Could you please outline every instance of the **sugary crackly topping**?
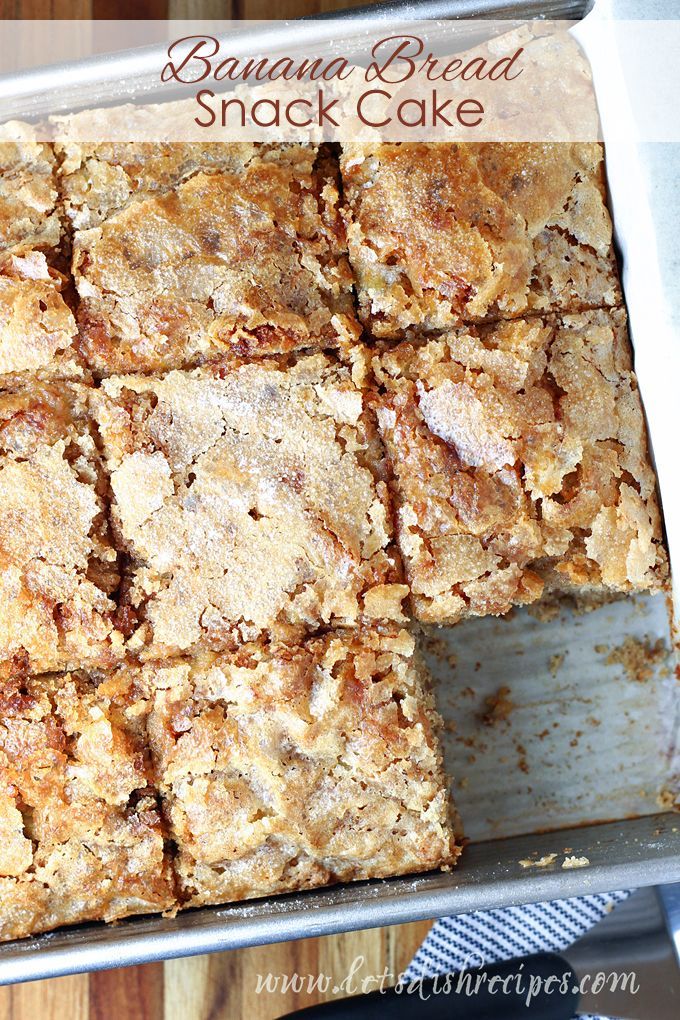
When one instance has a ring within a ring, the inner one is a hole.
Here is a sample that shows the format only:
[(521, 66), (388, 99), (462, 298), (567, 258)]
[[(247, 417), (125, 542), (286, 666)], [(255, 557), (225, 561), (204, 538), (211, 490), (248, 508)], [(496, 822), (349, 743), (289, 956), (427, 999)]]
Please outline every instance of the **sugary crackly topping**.
[(125, 914), (164, 909), (172, 904), (173, 898), (156, 800), (149, 781), (149, 767), (139, 729), (129, 725), (123, 707), (102, 693), (95, 682), (77, 675), (54, 675), (31, 678), (16, 677), (0, 686), (0, 939), (14, 938), (73, 922), (104, 917), (109, 920)]
[(594, 144), (427, 144), (347, 146), (340, 160), (347, 208), (350, 259), (357, 278), (361, 316), (376, 336), (399, 337), (409, 330), (426, 331), (446, 329), (463, 321), (513, 317), (526, 311), (571, 310), (614, 304), (620, 297), (611, 243), (611, 223), (604, 201), (602, 146)]
[(97, 374), (177, 368), (213, 361), (223, 353), (248, 354), (340, 345), (355, 339), (358, 331), (352, 307), (350, 270), (347, 262), (335, 174), (325, 154), (295, 146), (280, 158), (251, 159), (242, 169), (201, 169), (169, 190), (144, 191), (98, 226), (75, 233), (73, 269), (81, 300), (78, 313), (85, 356)]
[(49, 267), (44, 254), (35, 251), (22, 256), (13, 255), (8, 257), (0, 274), (0, 390), (26, 386), (34, 379), (76, 379), (83, 376), (83, 371), (74, 349), (76, 326), (73, 314), (62, 296), (65, 281), (62, 275)]
[(35, 130), (28, 125), (17, 122), (10, 122), (0, 126), (0, 265), (7, 254), (23, 254), (35, 248), (42, 249), (56, 248), (59, 244), (61, 229), (57, 206), (57, 191), (55, 179), (55, 158), (49, 146), (36, 140)]
[(353, 624), (362, 617), (401, 618), (400, 603), (407, 590), (399, 581), (390, 549), (391, 533), (384, 482), (379, 477), (381, 454), (378, 441), (348, 368), (321, 354), (289, 362), (282, 360), (170, 373), (162, 378), (131, 376), (110, 378), (91, 394), (111, 477), (113, 519), (120, 543), (132, 558), (131, 584), (125, 597), (143, 622), (132, 642), (133, 647), (151, 643), (158, 654), (187, 649), (203, 640), (217, 647), (264, 632), (292, 628), (297, 633), (326, 624)]
[[(93, 123), (88, 131), (83, 121), (98, 112), (87, 111), (58, 121), (55, 150), (60, 162), (58, 174), (65, 212), (74, 229), (81, 230), (97, 226), (126, 205), (130, 199), (144, 195), (167, 193), (198, 172), (240, 174), (252, 163), (260, 161), (288, 164), (304, 177), (309, 175), (310, 148), (299, 145), (266, 146), (254, 143), (111, 142), (85, 143), (81, 139), (84, 134), (103, 137), (104, 126)], [(127, 120), (135, 115), (134, 107), (119, 112)], [(144, 111), (137, 109), (136, 116), (144, 116)], [(107, 125), (113, 112), (108, 110)], [(164, 109), (159, 106), (156, 116)]]
[(150, 691), (149, 733), (160, 785), (179, 854), (176, 865), (184, 898), (192, 905), (253, 896), (332, 881), (424, 870), (452, 862), (457, 852), (448, 823), (446, 783), (435, 733), (437, 719), (423, 671), (414, 655), (414, 640), (408, 632), (392, 629), (336, 632), (294, 647), (247, 645), (232, 653), (147, 665), (135, 686)]
[(653, 475), (647, 454), (644, 422), (630, 359), (624, 312), (595, 311), (549, 321), (536, 318), (462, 330), (415, 347), (408, 343), (386, 352), (375, 363), (380, 388), (378, 419), (394, 472), (399, 525), (398, 536), (419, 618), (435, 622), (452, 622), (466, 614), (505, 613), (512, 604), (534, 601), (546, 588), (625, 591), (658, 587), (667, 573)]
[(111, 623), (115, 606), (108, 595), (117, 587), (116, 556), (106, 538), (104, 509), (96, 450), (86, 419), (85, 391), (78, 387), (53, 387), (34, 384), (30, 392), (0, 395), (0, 603), (0, 675), (27, 664), (32, 672), (57, 669), (72, 664), (112, 664), (120, 651), (122, 640)]

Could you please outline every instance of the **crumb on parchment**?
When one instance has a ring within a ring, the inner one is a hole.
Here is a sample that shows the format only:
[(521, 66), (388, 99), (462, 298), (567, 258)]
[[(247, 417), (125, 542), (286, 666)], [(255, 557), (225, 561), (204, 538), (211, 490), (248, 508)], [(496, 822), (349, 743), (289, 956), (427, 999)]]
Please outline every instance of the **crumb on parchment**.
[(641, 683), (648, 681), (653, 677), (657, 667), (661, 665), (668, 656), (668, 647), (662, 638), (652, 641), (648, 636), (641, 640), (630, 635), (620, 644), (609, 650), (606, 645), (599, 645), (594, 648), (600, 655), (608, 651), (606, 665), (621, 665), (628, 679)]
[(564, 662), (566, 653), (560, 653), (558, 654), (554, 654), (550, 657), (549, 664), (550, 674), (555, 677)]
[(508, 721), (510, 714), (515, 707), (514, 703), (509, 698), (512, 689), (506, 685), (502, 685), (495, 694), (486, 698), (486, 710), (482, 716), (482, 722), (487, 726), (493, 726), (500, 722)]

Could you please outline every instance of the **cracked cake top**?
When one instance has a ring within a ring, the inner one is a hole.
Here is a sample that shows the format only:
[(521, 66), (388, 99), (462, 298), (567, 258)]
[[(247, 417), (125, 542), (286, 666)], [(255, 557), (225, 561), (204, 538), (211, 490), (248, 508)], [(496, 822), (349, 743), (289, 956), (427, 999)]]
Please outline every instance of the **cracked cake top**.
[(596, 144), (450, 144), (415, 144), (347, 145), (341, 157), (350, 257), (357, 280), (360, 316), (376, 337), (398, 338), (408, 333), (441, 330), (466, 322), (515, 317), (525, 312), (570, 311), (617, 303), (620, 293), (612, 247), (612, 226), (604, 199), (603, 147)]
[(130, 646), (163, 654), (187, 650), (201, 641), (217, 647), (268, 632), (299, 634), (328, 624), (354, 624), (362, 618), (400, 617), (400, 602), (405, 594), (391, 548), (391, 527), (382, 472), (382, 453), (374, 426), (349, 368), (322, 354), (307, 357), (215, 366), (157, 377), (126, 376), (107, 379), (91, 394), (111, 478), (112, 514), (116, 539), (131, 561), (123, 596), (135, 633)]
[(158, 781), (178, 855), (175, 863), (182, 898), (187, 906), (247, 898), (323, 884), (426, 870), (451, 864), (458, 854), (449, 826), (448, 793), (437, 738), (439, 720), (412, 634), (394, 627), (332, 632), (294, 647), (248, 643), (232, 653), (203, 653), (196, 659), (149, 663), (133, 681), (136, 690), (149, 692), (148, 730)]
[(66, 924), (166, 909), (174, 904), (173, 886), (149, 764), (140, 727), (126, 719), (125, 708), (109, 685), (75, 674), (15, 678), (0, 687), (0, 940), (16, 938)]
[(73, 271), (80, 298), (78, 317), (85, 357), (96, 375), (181, 368), (213, 361), (226, 354), (244, 355), (346, 345), (359, 335), (351, 295), (352, 278), (347, 259), (343, 225), (340, 217), (337, 173), (325, 150), (296, 146), (261, 151), (247, 159), (238, 145), (237, 156), (209, 159), (193, 154), (184, 170), (164, 165), (160, 156), (152, 164), (164, 182), (152, 189), (145, 163), (131, 197), (119, 196), (122, 207), (106, 216), (107, 194), (95, 193), (82, 215), (95, 225), (74, 233)]
[(0, 619), (0, 677), (20, 667), (39, 672), (86, 665), (107, 666), (116, 661), (122, 649), (122, 638), (113, 625), (116, 606), (110, 596), (118, 584), (116, 555), (108, 539), (104, 501), (104, 481), (87, 413), (87, 391), (82, 386), (33, 385), (30, 391), (0, 395), (0, 599), (3, 609)]
[(533, 601), (551, 589), (586, 592), (643, 590), (660, 586), (667, 569), (652, 467), (648, 459), (644, 421), (631, 364), (623, 311), (596, 311), (550, 320), (535, 318), (462, 329), (418, 345), (405, 343), (375, 359), (379, 386), (378, 421), (393, 470), (399, 546), (404, 557), (417, 616), (426, 622), (454, 622), (464, 615), (504, 614), (513, 604)]
[(22, 255), (12, 254), (6, 257), (0, 269), (0, 390), (15, 390), (27, 387), (34, 380), (45, 381), (62, 379), (75, 380), (84, 378), (85, 374), (77, 348), (77, 331), (74, 315), (62, 296), (68, 282), (63, 275), (50, 267), (43, 252), (31, 251)]
[(5, 256), (12, 253), (21, 255), (33, 249), (45, 250), (58, 248), (61, 236), (61, 225), (57, 207), (56, 162), (51, 147), (38, 141), (34, 128), (16, 121), (0, 126), (0, 267)]

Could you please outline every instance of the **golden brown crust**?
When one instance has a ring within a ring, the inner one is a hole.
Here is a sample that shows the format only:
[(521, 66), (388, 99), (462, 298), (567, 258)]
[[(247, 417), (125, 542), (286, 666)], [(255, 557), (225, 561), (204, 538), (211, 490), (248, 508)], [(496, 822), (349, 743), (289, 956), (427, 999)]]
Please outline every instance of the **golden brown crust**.
[(174, 888), (155, 794), (150, 782), (150, 770), (138, 726), (128, 724), (124, 709), (97, 681), (74, 674), (12, 679), (0, 689), (0, 940), (12, 939), (82, 921), (164, 910), (174, 905)]
[(149, 733), (159, 784), (178, 853), (175, 866), (185, 907), (236, 900), (338, 882), (428, 870), (452, 864), (458, 853), (449, 824), (447, 785), (436, 735), (438, 722), (424, 669), (414, 655), (414, 640), (406, 631), (388, 630), (338, 631), (294, 647), (248, 644), (231, 654), (203, 653), (199, 659), (147, 664), (135, 685), (150, 692)]
[(0, 264), (4, 256), (12, 253), (22, 255), (34, 249), (46, 250), (59, 248), (61, 234), (61, 226), (57, 205), (57, 193), (54, 155), (49, 145), (37, 141), (34, 129), (28, 125), (17, 122), (10, 122), (0, 127)]
[(101, 470), (87, 415), (86, 390), (78, 386), (51, 386), (34, 383), (29, 391), (0, 395), (0, 604), (0, 677), (11, 672), (14, 664), (39, 672), (88, 664), (104, 666), (113, 664), (122, 652), (122, 637), (113, 626), (114, 604), (109, 595), (118, 586), (116, 556), (107, 537)]
[(631, 591), (658, 588), (668, 572), (652, 471), (647, 454), (645, 428), (627, 340), (625, 312), (594, 311), (552, 320), (530, 319), (459, 330), (416, 347), (405, 343), (374, 360), (379, 384), (378, 421), (393, 469), (399, 545), (405, 561), (416, 615), (425, 622), (450, 623), (466, 615), (504, 614), (512, 605), (534, 601), (547, 589)]
[(111, 478), (113, 520), (117, 542), (132, 559), (123, 601), (142, 620), (129, 646), (147, 655), (177, 654), (201, 643), (218, 648), (268, 632), (292, 637), (324, 625), (353, 625), (363, 618), (401, 618), (400, 602), (406, 594), (394, 557), (385, 483), (379, 478), (382, 449), (349, 368), (322, 354), (305, 357), (216, 366), (157, 377), (126, 376), (107, 379), (91, 394)]
[(419, 332), (442, 330), (466, 322), (513, 317), (529, 311), (575, 310), (613, 304), (621, 299), (612, 247), (611, 221), (604, 201), (603, 152), (598, 144), (421, 144), (347, 146), (340, 161), (347, 208), (349, 252), (357, 280), (361, 317), (377, 337), (399, 338), (412, 329)]
[[(194, 158), (189, 175), (171, 187), (178, 166), (158, 168), (158, 160), (150, 162), (153, 171), (165, 174), (155, 191), (151, 189), (148, 163), (137, 172), (138, 186), (123, 208), (89, 229), (75, 232), (73, 270), (80, 297), (78, 316), (85, 357), (96, 374), (166, 370), (204, 363), (229, 353), (240, 355), (344, 345), (358, 336), (351, 294), (352, 280), (338, 205), (337, 173), (324, 151), (292, 145), (245, 161), (240, 156), (220, 169), (220, 162)], [(109, 199), (95, 195), (97, 209)], [(105, 214), (90, 211), (88, 222)]]
[[(66, 215), (75, 230), (89, 229), (100, 225), (135, 197), (166, 194), (198, 172), (240, 174), (254, 161), (272, 159), (276, 162), (289, 162), (293, 167), (302, 159), (306, 165), (310, 151), (302, 146), (278, 146), (274, 149), (255, 143), (195, 143), (115, 142), (83, 143), (76, 136), (83, 133), (82, 119), (86, 114), (75, 115), (59, 127), (55, 151), (60, 162), (58, 173), (59, 189)], [(96, 125), (92, 132), (106, 130), (104, 125)], [(134, 118), (134, 106), (126, 114)]]
[(15, 390), (30, 385), (31, 381), (78, 380), (85, 378), (85, 373), (77, 352), (75, 319), (62, 294), (66, 284), (65, 278), (49, 266), (43, 252), (32, 251), (24, 255), (9, 255), (0, 271), (0, 390)]
[(60, 379), (79, 380), (84, 378), (83, 366), (77, 352), (75, 319), (64, 297), (69, 282), (56, 267), (63, 268), (62, 233), (56, 178), (56, 160), (51, 146), (36, 140), (36, 131), (30, 126), (16, 121), (0, 126), (0, 392), (30, 386), (33, 379), (41, 382)]

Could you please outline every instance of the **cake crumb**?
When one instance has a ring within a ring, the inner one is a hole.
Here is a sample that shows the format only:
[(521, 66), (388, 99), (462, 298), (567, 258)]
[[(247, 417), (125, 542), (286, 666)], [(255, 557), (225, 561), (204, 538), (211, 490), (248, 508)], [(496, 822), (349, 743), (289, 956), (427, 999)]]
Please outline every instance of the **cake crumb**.
[(529, 859), (523, 859), (518, 862), (522, 868), (539, 867), (546, 867), (553, 863), (557, 857), (557, 853), (550, 853), (535, 860)]
[(529, 774), (529, 768), (526, 756), (527, 754), (526, 749), (519, 741), (515, 746), (518, 756), (517, 768), (525, 774)]
[(574, 869), (588, 866), (590, 863), (589, 859), (586, 857), (567, 856), (562, 864), (562, 869)]
[(663, 811), (676, 811), (680, 810), (680, 802), (676, 792), (667, 788), (663, 788), (659, 793), (657, 797), (657, 804)]
[(515, 705), (509, 698), (511, 691), (510, 686), (502, 685), (495, 694), (487, 697), (486, 702), (487, 710), (482, 716), (482, 721), (485, 726), (493, 726), (500, 722), (506, 722)]
[(667, 655), (667, 647), (662, 637), (652, 643), (648, 638), (640, 639), (628, 636), (621, 645), (615, 646), (609, 653), (606, 660), (607, 665), (621, 665), (628, 679), (641, 683), (648, 681), (654, 676), (655, 666), (662, 664)]
[(566, 653), (559, 653), (551, 656), (549, 662), (549, 667), (551, 675), (555, 678), (564, 661)]
[(544, 597), (541, 601), (531, 604), (527, 607), (528, 614), (537, 620), (542, 623), (552, 622), (559, 617), (561, 606), (559, 600), (548, 597)]

